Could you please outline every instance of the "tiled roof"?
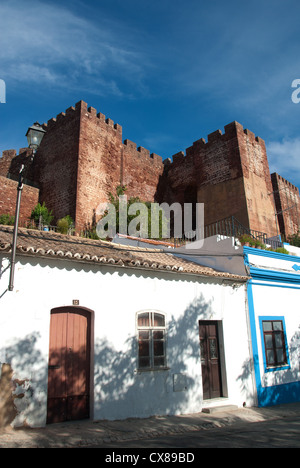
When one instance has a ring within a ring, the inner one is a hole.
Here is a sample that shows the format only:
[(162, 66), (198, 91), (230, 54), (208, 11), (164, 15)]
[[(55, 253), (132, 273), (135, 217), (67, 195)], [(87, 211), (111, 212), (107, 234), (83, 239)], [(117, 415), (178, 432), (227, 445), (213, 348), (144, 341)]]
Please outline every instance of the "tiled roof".
[[(191, 274), (242, 281), (246, 281), (248, 277), (235, 275), (228, 273), (219, 272), (211, 268), (199, 265), (195, 263), (177, 257), (160, 249), (156, 249), (127, 246), (111, 243), (99, 240), (94, 240), (48, 232), (21, 228), (18, 230), (17, 249), (17, 254), (27, 255), (41, 257), (67, 259), (78, 262), (87, 262), (97, 264), (115, 265), (115, 266), (144, 269), (179, 272), (183, 274)], [(0, 252), (7, 253), (11, 252), (11, 247), (13, 235), (13, 227), (9, 226), (0, 226)]]

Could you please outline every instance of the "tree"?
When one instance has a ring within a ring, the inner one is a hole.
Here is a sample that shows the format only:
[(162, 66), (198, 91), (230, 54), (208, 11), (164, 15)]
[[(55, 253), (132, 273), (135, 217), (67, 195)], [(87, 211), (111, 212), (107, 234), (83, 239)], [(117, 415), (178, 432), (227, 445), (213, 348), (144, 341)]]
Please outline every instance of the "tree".
[(43, 204), (38, 203), (32, 211), (30, 219), (34, 221), (36, 225), (37, 226), (42, 224), (43, 225), (50, 225), (54, 218), (52, 211), (48, 209), (45, 205), (44, 201)]
[(141, 201), (139, 197), (131, 197), (128, 199), (125, 194), (127, 187), (121, 185), (116, 188), (116, 196), (109, 192), (109, 206), (105, 211), (103, 216), (97, 227), (98, 236), (102, 238), (107, 236), (110, 237), (117, 233), (133, 235), (138, 237), (147, 238), (156, 238), (161, 239), (166, 231), (167, 224), (167, 220), (162, 211), (158, 209), (159, 205), (154, 203)]

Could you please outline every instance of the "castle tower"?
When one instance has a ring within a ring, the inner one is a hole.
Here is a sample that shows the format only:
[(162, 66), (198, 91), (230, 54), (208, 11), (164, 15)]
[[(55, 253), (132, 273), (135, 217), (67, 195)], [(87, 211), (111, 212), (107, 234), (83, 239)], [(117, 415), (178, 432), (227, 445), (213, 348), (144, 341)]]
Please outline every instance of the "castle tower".
[(272, 194), (272, 187), (265, 145), (264, 141), (248, 130), (244, 130), (242, 125), (236, 122), (226, 125), (224, 134), (219, 130), (208, 135), (207, 143), (203, 138), (199, 140), (186, 150), (186, 155), (182, 152), (173, 156), (173, 162), (167, 165), (168, 193), (172, 201), (186, 202), (194, 202), (196, 197), (198, 203), (205, 203), (205, 224), (208, 225), (229, 217), (233, 216), (246, 227), (273, 236), (277, 234), (275, 219), (275, 209)]
[[(100, 113), (81, 100), (75, 106), (68, 109), (43, 125), (47, 131), (28, 174), (29, 178), (37, 183), (40, 190), (39, 201), (45, 203), (48, 209), (52, 210), (55, 216), (55, 221), (62, 217), (69, 215), (74, 219), (77, 232), (92, 225), (97, 219), (97, 209), (100, 203), (108, 202), (110, 192), (114, 194), (118, 185), (128, 185), (127, 196), (139, 197), (143, 201), (154, 201), (160, 176), (162, 175), (164, 167), (161, 156), (156, 155), (128, 140), (122, 141), (122, 127)], [(13, 172), (16, 177), (24, 156), (16, 154), (15, 150), (5, 151), (0, 161), (0, 175), (7, 177), (8, 172)]]
[(299, 189), (281, 176), (274, 172), (271, 176), (274, 197), (276, 208), (276, 215), (278, 222), (278, 227), (282, 236), (287, 241), (289, 237), (298, 233), (300, 228), (300, 202)]

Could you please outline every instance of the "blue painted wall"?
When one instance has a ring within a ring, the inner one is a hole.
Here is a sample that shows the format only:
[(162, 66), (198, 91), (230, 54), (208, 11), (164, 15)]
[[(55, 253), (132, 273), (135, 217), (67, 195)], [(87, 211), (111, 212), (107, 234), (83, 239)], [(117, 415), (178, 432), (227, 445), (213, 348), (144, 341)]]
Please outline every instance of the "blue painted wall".
[[(253, 288), (254, 285), (260, 285), (270, 291), (274, 287), (279, 287), (285, 289), (300, 289), (300, 278), (299, 274), (288, 273), (279, 271), (261, 269), (249, 264), (248, 257), (249, 253), (261, 256), (269, 256), (273, 258), (288, 260), (294, 262), (295, 266), (300, 266), (300, 258), (266, 251), (253, 252), (254, 249), (244, 248), (245, 258), (245, 265), (248, 266), (252, 278), (248, 283), (248, 302), (254, 365), (255, 377), (257, 390), (258, 406), (263, 407), (296, 402), (300, 402), (300, 381), (289, 383), (264, 387), (262, 386), (259, 357), (259, 346), (262, 346), (264, 356), (264, 347), (257, 335), (256, 320), (256, 314), (254, 305)], [(290, 368), (289, 355), (288, 357), (288, 364), (280, 369), (283, 370)], [(276, 316), (277, 319), (282, 319), (285, 325), (285, 316)], [(265, 368), (265, 372), (278, 371), (278, 368), (270, 370)], [(300, 310), (296, 308), (295, 313), (299, 314), (299, 324), (300, 322)], [(300, 271), (296, 268), (292, 267), (295, 272)], [(287, 351), (288, 353), (288, 343), (286, 343)], [(273, 319), (269, 315), (267, 319)]]

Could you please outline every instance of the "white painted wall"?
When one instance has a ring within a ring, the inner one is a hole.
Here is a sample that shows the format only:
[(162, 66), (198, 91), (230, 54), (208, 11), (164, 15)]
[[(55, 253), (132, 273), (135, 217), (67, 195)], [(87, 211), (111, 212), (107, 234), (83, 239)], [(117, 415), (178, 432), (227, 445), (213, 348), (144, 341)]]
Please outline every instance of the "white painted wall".
[(248, 253), (248, 258), (249, 264), (257, 268), (265, 269), (280, 273), (280, 272), (287, 273), (298, 274), (300, 279), (300, 269), (297, 271), (292, 267), (296, 265), (300, 267), (300, 257), (295, 256), (276, 253), (269, 252), (264, 250), (257, 252), (257, 249), (247, 249), (252, 253)]
[(287, 250), (288, 250), (291, 255), (300, 257), (300, 248), (289, 244), (290, 243), (283, 243), (283, 247)]
[[(19, 426), (26, 422), (33, 427), (44, 426), (46, 419), (50, 312), (53, 308), (72, 305), (72, 299), (80, 300), (80, 306), (94, 310), (94, 386), (93, 419), (122, 419), (130, 417), (146, 417), (156, 414), (173, 414), (199, 412), (203, 408), (201, 368), (198, 327), (198, 320), (218, 320), (222, 323), (226, 386), (229, 398), (225, 402), (241, 406), (245, 401), (249, 406), (255, 402), (253, 385), (245, 294), (245, 284), (235, 287), (229, 282), (170, 273), (158, 273), (79, 263), (57, 259), (44, 259), (24, 258), (16, 264), (14, 292), (6, 292), (9, 274), (7, 257), (0, 257), (1, 272), (0, 293), (0, 362), (10, 363), (14, 371), (14, 379), (26, 380), (21, 386), (16, 388), (16, 393), (25, 393), (24, 397), (16, 400), (19, 413), (13, 425)], [(167, 348), (167, 362), (169, 370), (163, 371), (141, 372), (137, 371), (136, 312), (150, 309), (157, 310), (166, 314), (168, 335)]]
[(229, 237), (218, 235), (216, 235), (200, 241), (197, 241), (182, 247), (174, 249), (173, 254), (202, 265), (210, 267), (216, 270), (216, 271), (227, 272), (234, 274), (245, 276), (247, 275), (245, 268), (243, 256), (243, 247), (236, 245), (236, 239), (233, 237)]

